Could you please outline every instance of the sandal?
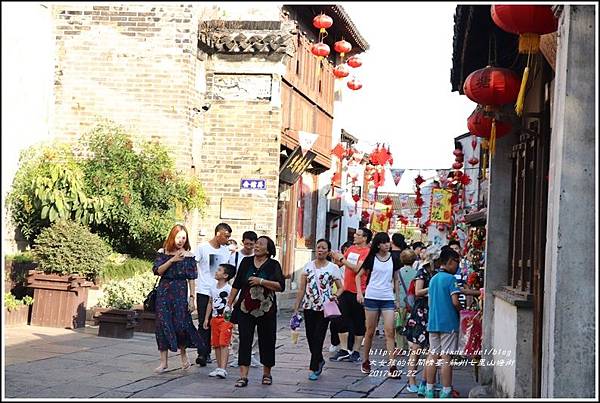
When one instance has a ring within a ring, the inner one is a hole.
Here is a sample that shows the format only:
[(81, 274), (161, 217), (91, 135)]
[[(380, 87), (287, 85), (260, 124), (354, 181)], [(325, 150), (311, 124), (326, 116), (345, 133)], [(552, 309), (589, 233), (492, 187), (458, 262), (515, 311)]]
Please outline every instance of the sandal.
[(236, 387), (246, 387), (248, 384), (248, 378), (244, 377), (240, 377), (236, 382), (234, 385)]
[(185, 361), (187, 362), (182, 362), (182, 370), (186, 370), (190, 368), (191, 364), (189, 361)]
[(262, 378), (262, 385), (272, 385), (272, 376), (270, 375), (266, 375), (265, 373)]
[(168, 371), (168, 369), (169, 368), (160, 366), (156, 368), (155, 367), (154, 372), (158, 374), (163, 373)]

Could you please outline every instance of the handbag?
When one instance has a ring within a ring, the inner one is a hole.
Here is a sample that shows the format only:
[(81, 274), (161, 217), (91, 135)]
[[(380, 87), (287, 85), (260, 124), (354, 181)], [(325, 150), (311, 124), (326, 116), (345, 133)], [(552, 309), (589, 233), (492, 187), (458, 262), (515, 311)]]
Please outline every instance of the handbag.
[(144, 301), (143, 304), (144, 311), (149, 312), (155, 312), (156, 307), (157, 287), (160, 277), (158, 277), (155, 284), (153, 289), (149, 292)]

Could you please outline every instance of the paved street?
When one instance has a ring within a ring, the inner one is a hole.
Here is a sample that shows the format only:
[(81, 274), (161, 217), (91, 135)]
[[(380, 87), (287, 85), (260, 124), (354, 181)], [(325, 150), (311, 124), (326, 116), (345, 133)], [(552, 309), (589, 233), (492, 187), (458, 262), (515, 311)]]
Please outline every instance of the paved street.
[[(208, 377), (208, 373), (214, 368), (214, 363), (202, 368), (194, 364), (188, 371), (181, 370), (178, 356), (170, 352), (169, 372), (159, 375), (151, 372), (159, 363), (154, 334), (136, 333), (134, 338), (126, 340), (98, 337), (96, 325), (74, 330), (27, 326), (5, 328), (5, 385), (4, 390), (6, 398), (223, 398), (227, 397), (246, 398), (362, 398), (415, 398), (416, 394), (406, 393), (406, 375), (399, 380), (361, 374), (359, 363), (327, 361), (323, 374), (318, 381), (308, 381), (308, 346), (302, 333), (297, 346), (291, 343), (288, 325), (290, 311), (281, 311), (279, 319), (276, 365), (273, 371), (273, 386), (260, 385), (261, 368), (250, 368), (248, 388), (233, 387), (239, 373), (237, 368), (228, 368), (229, 378), (224, 380)], [(470, 390), (475, 384), (473, 367), (454, 369), (454, 387), (462, 397), (467, 397)], [(376, 337), (374, 349), (383, 347), (383, 338)], [(190, 359), (195, 359), (195, 352), (191, 352)], [(325, 349), (330, 345), (327, 338)]]

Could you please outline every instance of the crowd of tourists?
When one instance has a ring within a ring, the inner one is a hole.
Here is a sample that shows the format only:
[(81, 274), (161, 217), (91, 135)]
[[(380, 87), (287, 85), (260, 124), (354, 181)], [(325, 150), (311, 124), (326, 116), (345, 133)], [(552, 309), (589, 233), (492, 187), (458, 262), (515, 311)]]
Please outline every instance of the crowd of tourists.
[[(333, 251), (329, 239), (319, 239), (315, 246), (315, 259), (307, 263), (301, 271), (293, 311), (293, 319), (303, 320), (310, 354), (308, 380), (317, 381), (325, 368), (324, 346), (328, 329), (330, 334), (329, 361), (359, 363), (362, 373), (373, 375), (376, 363), (386, 362), (385, 376), (400, 380), (402, 374), (397, 365), (399, 357), (406, 356), (407, 391), (433, 398), (437, 367), (441, 367), (441, 398), (452, 396), (452, 358), (457, 352), (461, 295), (477, 296), (480, 292), (463, 287), (460, 277), (460, 242), (454, 241), (440, 248), (417, 242), (407, 245), (402, 234), (372, 233), (368, 228), (360, 228), (354, 232), (353, 242), (346, 242), (339, 251)], [(231, 239), (232, 229), (227, 223), (216, 225), (213, 237), (192, 253), (186, 228), (179, 224), (173, 227), (157, 256), (152, 271), (161, 277), (157, 288), (156, 311), (156, 337), (161, 363), (155, 370), (159, 374), (168, 370), (168, 351), (179, 352), (183, 370), (191, 366), (186, 349), (192, 348), (197, 350), (196, 365), (212, 364), (212, 349), (217, 366), (207, 375), (224, 379), (228, 377), (227, 366), (239, 366), (239, 377), (235, 383), (236, 387), (247, 387), (250, 367), (262, 366), (262, 385), (272, 385), (271, 369), (275, 366), (277, 326), (277, 293), (285, 291), (285, 280), (280, 263), (275, 259), (276, 249), (273, 240), (249, 230), (243, 233), (240, 247)], [(383, 324), (384, 349), (372, 349), (381, 320)], [(424, 364), (422, 379), (417, 382), (418, 364)], [(198, 316), (198, 328), (194, 326), (192, 315), (195, 311)], [(229, 364), (230, 351), (235, 354), (233, 363)]]

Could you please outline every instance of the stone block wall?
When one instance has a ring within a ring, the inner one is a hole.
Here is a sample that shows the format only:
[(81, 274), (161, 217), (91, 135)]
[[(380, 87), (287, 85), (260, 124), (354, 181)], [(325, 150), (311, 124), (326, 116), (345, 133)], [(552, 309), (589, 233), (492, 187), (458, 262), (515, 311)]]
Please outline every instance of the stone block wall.
[(55, 132), (57, 138), (74, 139), (86, 132), (100, 119), (110, 119), (122, 125), (138, 139), (157, 139), (177, 157), (177, 168), (188, 173), (192, 164), (193, 128), (201, 125), (200, 116), (192, 110), (198, 106), (203, 95), (196, 90), (198, 14), (191, 5), (176, 3), (139, 3), (135, 4), (95, 3), (67, 3), (52, 5), (55, 22), (56, 57), (54, 89), (55, 95)]

